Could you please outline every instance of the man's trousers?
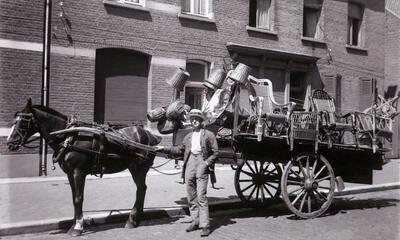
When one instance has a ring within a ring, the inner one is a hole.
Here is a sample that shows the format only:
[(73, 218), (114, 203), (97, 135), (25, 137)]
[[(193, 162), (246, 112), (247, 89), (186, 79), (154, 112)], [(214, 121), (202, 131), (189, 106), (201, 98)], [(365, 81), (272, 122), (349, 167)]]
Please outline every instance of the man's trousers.
[(201, 228), (208, 227), (210, 226), (209, 219), (209, 215), (208, 200), (206, 195), (207, 191), (208, 178), (209, 176), (208, 167), (201, 154), (196, 155), (190, 154), (188, 161), (186, 164), (185, 179), (190, 213), (193, 223), (197, 225)]

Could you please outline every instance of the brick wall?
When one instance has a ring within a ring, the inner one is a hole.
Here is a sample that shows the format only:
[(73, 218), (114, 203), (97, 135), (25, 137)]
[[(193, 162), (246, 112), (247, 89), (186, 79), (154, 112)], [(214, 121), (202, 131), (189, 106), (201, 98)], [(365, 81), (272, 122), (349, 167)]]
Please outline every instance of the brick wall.
[[(350, 51), (346, 48), (347, 24), (347, 1), (337, 0), (325, 0), (323, 12), (324, 30), (326, 45), (301, 41), (303, 0), (275, 0), (274, 30), (278, 36), (247, 31), (248, 17), (248, 1), (238, 0), (214, 0), (215, 23), (211, 23), (178, 18), (176, 12), (159, 9), (151, 9), (147, 12), (126, 8), (106, 5), (97, 0), (77, 1), (64, 1), (63, 11), (57, 1), (53, 1), (52, 32), (52, 46), (62, 50), (52, 52), (50, 70), (50, 106), (65, 114), (78, 113), (83, 121), (93, 121), (94, 103), (95, 59), (94, 50), (104, 48), (121, 48), (139, 51), (157, 57), (185, 60), (196, 59), (215, 63), (220, 66), (224, 63), (222, 59), (230, 56), (226, 46), (227, 42), (242, 44), (282, 51), (319, 57), (316, 75), (326, 72), (340, 73), (343, 77), (342, 82), (342, 105), (350, 109), (357, 109), (360, 97), (359, 85), (359, 77), (366, 76), (376, 78), (381, 84), (384, 77), (384, 44), (385, 22), (384, 1), (368, 0), (359, 0), (365, 7), (365, 51)], [(42, 68), (42, 58), (41, 49), (31, 50), (20, 50), (16, 48), (0, 47), (0, 94), (0, 128), (10, 127), (14, 112), (22, 107), (28, 95), (33, 98), (34, 103), (40, 103)], [(43, 34), (44, 1), (27, 1), (18, 0), (0, 4), (0, 11), (0, 39), (19, 41), (41, 45)], [(165, 79), (171, 76), (176, 66), (160, 65), (150, 66), (151, 86), (148, 108), (164, 105), (170, 101), (172, 89), (165, 83)], [(154, 3), (169, 4), (170, 9), (179, 9), (180, 0), (153, 0)], [(5, 138), (0, 136), (0, 154), (5, 154), (4, 145)], [(397, 61), (386, 59), (386, 63), (394, 68)], [(388, 78), (399, 73), (385, 71)], [(394, 38), (398, 37), (398, 31), (392, 29)], [(327, 55), (329, 48), (332, 59), (328, 62)], [(86, 51), (92, 52), (87, 56), (81, 53)], [(165, 141), (170, 141), (167, 136)]]
[(386, 30), (385, 53), (385, 87), (392, 85), (398, 85), (398, 91), (400, 91), (400, 31), (400, 17), (393, 14), (387, 11), (386, 14), (386, 23), (387, 21)]

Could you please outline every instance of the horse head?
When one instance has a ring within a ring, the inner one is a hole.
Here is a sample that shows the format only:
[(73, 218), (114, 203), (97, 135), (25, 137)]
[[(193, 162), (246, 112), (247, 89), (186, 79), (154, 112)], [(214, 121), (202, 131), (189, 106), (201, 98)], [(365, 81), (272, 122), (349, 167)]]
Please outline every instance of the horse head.
[(49, 133), (52, 131), (61, 129), (66, 127), (67, 117), (49, 108), (38, 105), (32, 105), (31, 99), (28, 99), (26, 104), (22, 111), (16, 113), (14, 123), (12, 127), (9, 135), (7, 139), (7, 145), (9, 150), (14, 151), (18, 150), (20, 146), (25, 146), (25, 144), (30, 143), (38, 138), (30, 139), (34, 134), (39, 133), (49, 142)]
[(10, 151), (14, 151), (18, 150), (20, 146), (22, 146), (26, 143), (28, 139), (34, 135), (38, 131), (38, 127), (35, 121), (34, 115), (34, 111), (32, 107), (32, 102), (30, 98), (29, 98), (25, 106), (22, 111), (16, 113), (14, 123), (12, 127), (9, 135), (7, 139), (7, 145)]

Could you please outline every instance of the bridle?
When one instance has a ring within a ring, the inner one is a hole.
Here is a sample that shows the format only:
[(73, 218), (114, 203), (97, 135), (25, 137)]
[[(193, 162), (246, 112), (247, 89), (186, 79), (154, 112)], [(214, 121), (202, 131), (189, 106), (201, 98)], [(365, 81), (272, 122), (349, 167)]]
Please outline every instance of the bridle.
[[(12, 129), (9, 137), (10, 137), (13, 130), (15, 131), (15, 132), (19, 137), (19, 139), (9, 143), (14, 144), (18, 143), (17, 144), (27, 148), (36, 148), (39, 146), (29, 146), (25, 145), (28, 144), (40, 138), (40, 136), (32, 137), (34, 138), (27, 139), (29, 131), (31, 127), (36, 125), (36, 122), (34, 117), (32, 113), (17, 113), (14, 125)], [(15, 127), (19, 121), (20, 123), (16, 129)]]

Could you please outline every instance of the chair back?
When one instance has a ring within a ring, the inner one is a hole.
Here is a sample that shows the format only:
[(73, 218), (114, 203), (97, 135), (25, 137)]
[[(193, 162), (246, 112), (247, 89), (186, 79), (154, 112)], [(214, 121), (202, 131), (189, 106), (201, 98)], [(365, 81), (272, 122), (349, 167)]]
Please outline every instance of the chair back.
[(325, 91), (320, 89), (318, 89), (313, 91), (312, 95), (310, 100), (312, 105), (312, 110), (319, 113), (323, 116), (321, 124), (323, 125), (328, 124), (332, 124), (336, 122), (335, 117), (335, 106), (333, 98)]

